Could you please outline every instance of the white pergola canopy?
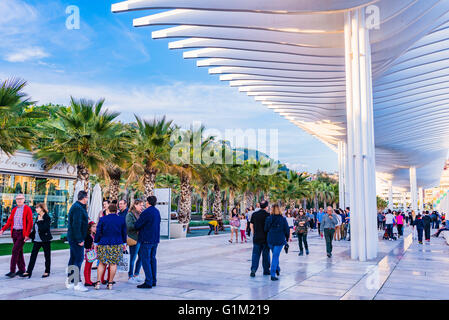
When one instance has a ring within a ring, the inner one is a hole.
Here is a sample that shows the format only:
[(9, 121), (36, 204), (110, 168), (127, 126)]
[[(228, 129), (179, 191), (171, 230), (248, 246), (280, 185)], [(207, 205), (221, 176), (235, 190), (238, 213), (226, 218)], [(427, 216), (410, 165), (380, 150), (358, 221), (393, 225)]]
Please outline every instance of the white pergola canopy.
[(220, 75), (220, 79), (252, 97), (314, 136), (336, 151), (339, 141), (344, 141), (347, 134), (345, 64), (345, 14), (361, 8), (369, 15), (379, 9), (380, 19), (378, 27), (368, 31), (371, 50), (373, 113), (376, 169), (380, 177), (388, 177), (396, 187), (409, 187), (409, 167), (416, 167), (417, 186), (426, 187), (438, 184), (449, 147), (449, 0), (228, 0), (224, 1), (202, 0), (130, 0), (111, 5), (113, 12), (137, 10), (168, 9), (163, 12), (134, 19), (134, 27), (165, 25), (174, 27), (153, 32), (153, 38), (180, 38), (168, 44), (170, 49), (188, 49), (183, 54), (184, 58), (197, 59), (197, 66), (209, 68), (209, 73)]

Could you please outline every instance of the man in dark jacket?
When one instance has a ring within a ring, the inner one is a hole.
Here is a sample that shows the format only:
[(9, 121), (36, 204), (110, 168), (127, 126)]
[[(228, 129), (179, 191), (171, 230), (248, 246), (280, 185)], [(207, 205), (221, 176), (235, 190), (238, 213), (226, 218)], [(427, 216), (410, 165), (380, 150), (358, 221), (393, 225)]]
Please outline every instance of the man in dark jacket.
[(118, 215), (124, 218), (126, 218), (126, 216), (128, 212), (128, 208), (127, 201), (122, 199), (118, 202), (119, 210)]
[[(82, 284), (81, 279), (81, 268), (84, 258), (84, 241), (87, 235), (88, 223), (88, 216), (86, 208), (88, 200), (88, 193), (85, 191), (80, 191), (77, 196), (78, 200), (77, 202), (73, 204), (68, 213), (68, 226), (67, 237), (70, 247), (70, 256), (68, 264), (69, 268), (68, 278), (66, 284), (67, 289), (71, 289), (73, 288), (78, 291), (88, 291)], [(70, 279), (70, 275), (74, 267), (76, 268), (75, 277), (78, 272), (78, 279)], [(74, 282), (76, 282), (74, 286)]]
[(149, 196), (147, 199), (147, 208), (143, 211), (134, 225), (136, 230), (139, 230), (138, 238), (138, 242), (140, 245), (139, 254), (145, 274), (145, 282), (142, 284), (137, 286), (137, 288), (148, 289), (156, 285), (157, 266), (156, 253), (158, 245), (160, 241), (160, 224), (161, 220), (159, 211), (155, 206), (157, 202), (157, 198), (154, 196)]
[(432, 220), (430, 214), (429, 216), (429, 211), (426, 211), (422, 219), (424, 227), (425, 240), (429, 242), (430, 240), (430, 233)]
[(260, 255), (262, 254), (263, 275), (270, 275), (270, 250), (267, 243), (267, 234), (264, 229), (265, 227), (265, 221), (269, 214), (265, 209), (268, 207), (268, 201), (264, 201), (259, 204), (261, 209), (253, 213), (250, 221), (250, 225), (251, 231), (253, 235), (253, 245), (252, 258), (251, 271), (250, 276), (254, 277), (259, 265)]

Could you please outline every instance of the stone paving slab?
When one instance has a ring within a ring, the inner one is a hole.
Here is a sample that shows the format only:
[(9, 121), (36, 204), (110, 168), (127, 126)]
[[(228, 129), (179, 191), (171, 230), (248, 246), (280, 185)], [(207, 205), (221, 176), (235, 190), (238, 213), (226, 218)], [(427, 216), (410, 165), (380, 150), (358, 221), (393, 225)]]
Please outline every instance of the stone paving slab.
[[(268, 276), (262, 276), (261, 265), (255, 278), (249, 278), (252, 243), (228, 243), (229, 235), (216, 235), (183, 239), (161, 241), (158, 250), (158, 286), (150, 290), (137, 289), (135, 284), (127, 283), (127, 273), (119, 273), (116, 278), (117, 283), (112, 291), (106, 290), (105, 285), (98, 291), (91, 288), (85, 293), (65, 289), (64, 285), (66, 264), (68, 260), (68, 250), (52, 251), (52, 272), (49, 278), (39, 278), (44, 270), (43, 253), (39, 254), (32, 279), (10, 278), (0, 276), (0, 299), (43, 299), (50, 300), (109, 299), (121, 300), (218, 299), (222, 300), (297, 299), (322, 300), (357, 299), (437, 299), (449, 297), (449, 248), (442, 239), (433, 238), (430, 244), (419, 245), (407, 237), (411, 230), (407, 230), (405, 240), (391, 241), (379, 240), (379, 256), (373, 261), (362, 262), (350, 260), (350, 242), (342, 240), (334, 242), (333, 258), (326, 258), (324, 239), (319, 237), (315, 231), (308, 234), (310, 256), (298, 256), (297, 242), (292, 242), (288, 254), (282, 252), (280, 259), (281, 274), (279, 282), (272, 282)], [(0, 257), (0, 275), (8, 273), (10, 256)], [(97, 273), (93, 270), (93, 281)], [(29, 261), (29, 253), (24, 260)]]

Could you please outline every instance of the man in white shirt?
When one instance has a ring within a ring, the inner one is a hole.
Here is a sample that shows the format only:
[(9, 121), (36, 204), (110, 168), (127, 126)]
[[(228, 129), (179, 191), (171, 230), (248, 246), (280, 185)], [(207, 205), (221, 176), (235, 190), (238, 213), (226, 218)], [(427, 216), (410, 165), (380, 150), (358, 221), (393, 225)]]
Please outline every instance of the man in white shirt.
[(385, 222), (388, 233), (389, 238), (390, 242), (393, 238), (393, 232), (394, 216), (389, 208), (388, 211), (386, 215), (385, 216)]

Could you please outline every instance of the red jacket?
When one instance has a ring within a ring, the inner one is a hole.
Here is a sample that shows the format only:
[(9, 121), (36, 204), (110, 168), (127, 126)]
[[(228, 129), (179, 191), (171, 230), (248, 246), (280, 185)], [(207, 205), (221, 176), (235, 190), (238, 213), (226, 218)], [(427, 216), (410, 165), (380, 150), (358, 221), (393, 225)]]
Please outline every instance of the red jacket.
[[(32, 211), (30, 207), (26, 205), (24, 205), (23, 214), (23, 236), (28, 238), (30, 234), (32, 229), (33, 223)], [(6, 223), (1, 230), (4, 231), (10, 228), (13, 229), (14, 223), (14, 216), (17, 209), (17, 207), (14, 207)], [(12, 237), (12, 233), (11, 231), (11, 235)]]

